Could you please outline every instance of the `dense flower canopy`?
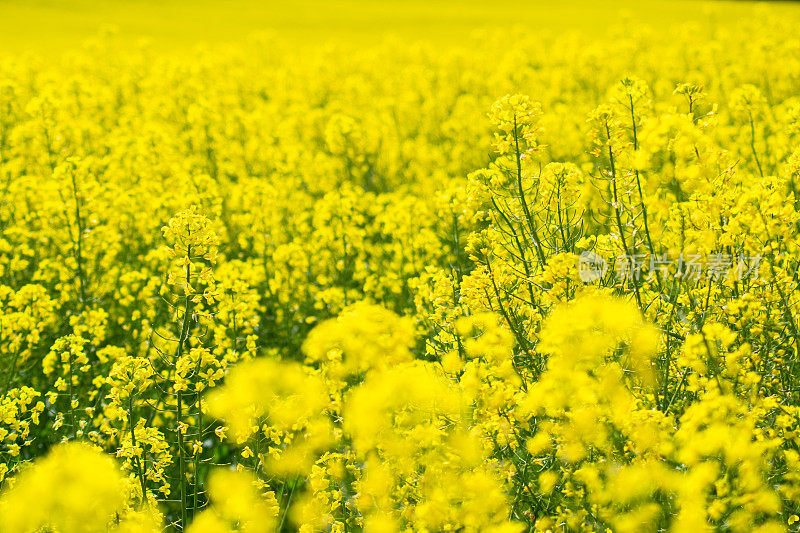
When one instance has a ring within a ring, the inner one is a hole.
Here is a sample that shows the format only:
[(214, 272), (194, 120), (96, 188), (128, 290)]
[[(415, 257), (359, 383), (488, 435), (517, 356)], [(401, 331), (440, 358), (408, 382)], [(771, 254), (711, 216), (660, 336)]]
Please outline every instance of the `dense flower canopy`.
[(0, 533), (10, 532), (296, 531), (309, 532), (779, 531), (800, 529), (800, 277), (800, 45), (794, 21), (760, 11), (733, 27), (708, 21), (660, 33), (628, 21), (602, 35), (562, 34), (543, 39), (522, 27), (481, 31), (468, 41), (441, 46), (388, 40), (366, 47), (324, 46), (298, 51), (276, 37), (255, 36), (236, 44), (199, 49), (191, 58), (144, 47), (124, 48), (105, 35), (55, 62), (0, 55)]

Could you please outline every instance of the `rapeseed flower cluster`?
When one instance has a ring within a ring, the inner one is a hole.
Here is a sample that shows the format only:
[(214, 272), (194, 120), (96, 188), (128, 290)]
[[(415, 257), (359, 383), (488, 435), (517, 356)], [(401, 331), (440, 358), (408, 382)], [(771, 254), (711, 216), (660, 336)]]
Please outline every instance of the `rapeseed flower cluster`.
[(0, 56), (0, 532), (347, 532), (800, 531), (800, 121), (800, 46), (792, 22), (761, 12), (733, 29), (708, 22), (662, 35), (625, 23), (605, 36), (561, 35), (546, 39), (513, 28), (476, 33), (474, 40), (437, 48), (388, 40), (360, 50), (337, 46), (298, 51), (269, 35), (200, 50), (189, 58), (141, 46), (123, 50), (108, 34), (55, 62)]

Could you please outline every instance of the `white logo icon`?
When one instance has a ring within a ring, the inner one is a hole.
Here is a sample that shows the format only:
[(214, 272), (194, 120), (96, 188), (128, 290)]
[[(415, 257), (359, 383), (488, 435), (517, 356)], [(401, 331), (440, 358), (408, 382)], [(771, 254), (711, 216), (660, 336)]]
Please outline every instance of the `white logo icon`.
[(606, 272), (608, 266), (606, 260), (602, 257), (594, 252), (590, 251), (583, 251), (580, 256), (578, 267), (580, 280), (585, 283), (589, 283), (601, 279)]

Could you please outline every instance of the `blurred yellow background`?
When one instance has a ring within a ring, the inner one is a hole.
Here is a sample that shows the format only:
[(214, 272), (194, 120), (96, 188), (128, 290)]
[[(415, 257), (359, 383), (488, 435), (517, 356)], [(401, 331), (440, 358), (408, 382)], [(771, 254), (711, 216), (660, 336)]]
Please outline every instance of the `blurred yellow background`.
[[(415, 40), (450, 41), (464, 38), (477, 28), (525, 25), (534, 30), (578, 30), (601, 31), (627, 17), (659, 28), (686, 21), (712, 18), (721, 25), (752, 13), (757, 2), (726, 2), (647, 0), (637, 2), (572, 0), (556, 1), (407, 0), (402, 2), (353, 0), (329, 2), (322, 0), (265, 1), (241, 0), (220, 1), (204, 0), (138, 0), (116, 1), (79, 0), (0, 0), (0, 49), (6, 52), (56, 53), (61, 50), (75, 47), (107, 25), (115, 27), (122, 43), (135, 43), (142, 37), (149, 37), (156, 46), (181, 50), (203, 42), (214, 43), (239, 40), (243, 36), (260, 31), (272, 31), (289, 42), (299, 44), (315, 44), (327, 41), (342, 41), (366, 44), (387, 34)], [(800, 6), (793, 2), (777, 2), (770, 5), (788, 16), (798, 16)]]

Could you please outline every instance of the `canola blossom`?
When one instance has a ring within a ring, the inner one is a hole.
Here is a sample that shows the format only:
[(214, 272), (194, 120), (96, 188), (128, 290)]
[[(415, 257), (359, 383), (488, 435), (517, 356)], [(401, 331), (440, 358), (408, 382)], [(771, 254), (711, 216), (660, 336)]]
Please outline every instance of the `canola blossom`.
[(0, 52), (0, 533), (457, 532), (800, 532), (800, 43), (796, 19), (765, 8), (733, 24), (710, 17), (663, 31), (622, 18), (608, 30), (537, 34), (520, 25), (476, 31), (469, 39), (442, 44), (389, 38), (359, 46), (340, 43), (297, 48), (277, 35), (259, 34), (181, 54), (148, 45), (125, 46), (106, 32), (56, 60)]

